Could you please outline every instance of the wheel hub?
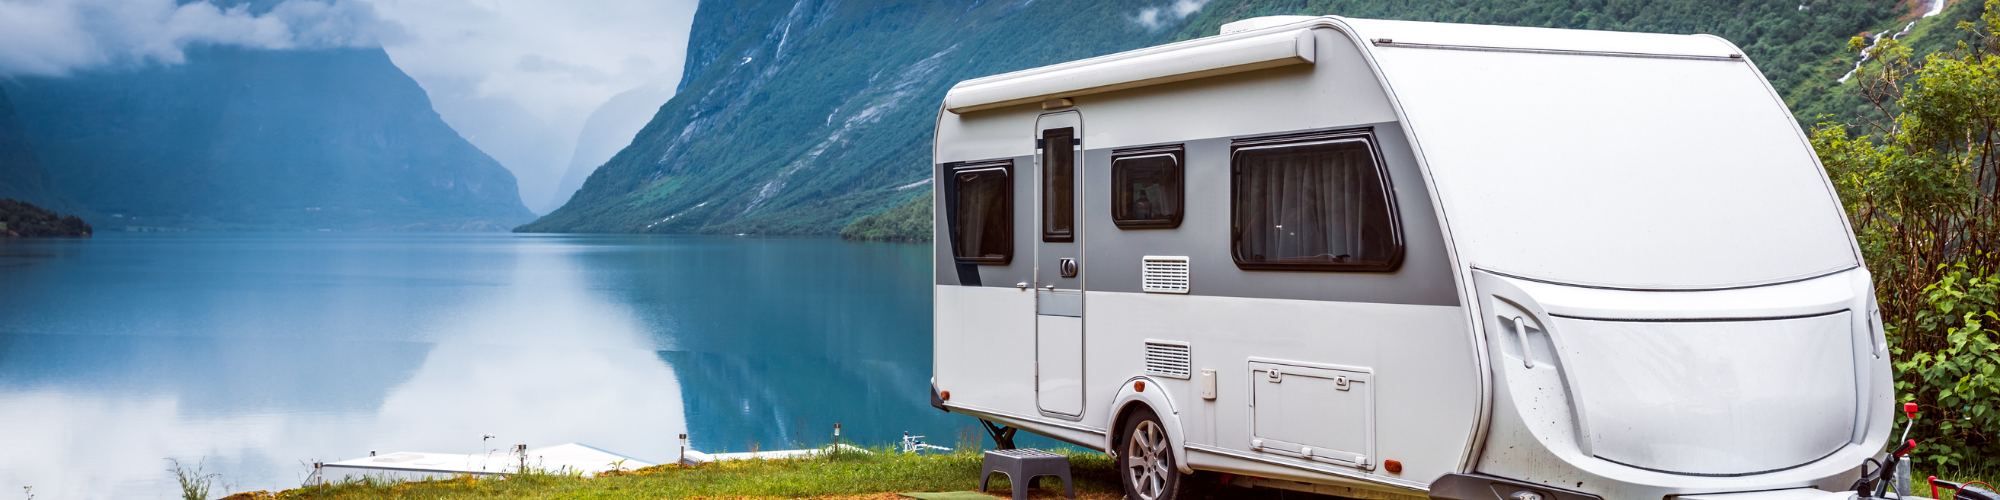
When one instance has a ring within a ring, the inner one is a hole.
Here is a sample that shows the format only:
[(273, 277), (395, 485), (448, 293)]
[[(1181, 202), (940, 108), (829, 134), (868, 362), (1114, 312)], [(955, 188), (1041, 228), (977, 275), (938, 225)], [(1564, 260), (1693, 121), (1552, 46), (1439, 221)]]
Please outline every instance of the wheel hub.
[(1169, 477), (1175, 471), (1168, 471), (1170, 460), (1165, 433), (1157, 422), (1148, 420), (1139, 423), (1134, 429), (1128, 441), (1126, 453), (1128, 478), (1135, 489), (1134, 494), (1141, 500), (1156, 500), (1162, 496), (1165, 491)]

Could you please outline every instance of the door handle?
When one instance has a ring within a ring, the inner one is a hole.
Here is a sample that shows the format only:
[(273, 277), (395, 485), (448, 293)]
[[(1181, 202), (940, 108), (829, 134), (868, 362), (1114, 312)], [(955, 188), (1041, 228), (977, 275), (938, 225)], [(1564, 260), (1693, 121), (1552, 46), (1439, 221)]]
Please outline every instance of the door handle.
[(1059, 271), (1062, 278), (1073, 278), (1077, 277), (1079, 270), (1078, 265), (1073, 258), (1061, 258), (1059, 261)]

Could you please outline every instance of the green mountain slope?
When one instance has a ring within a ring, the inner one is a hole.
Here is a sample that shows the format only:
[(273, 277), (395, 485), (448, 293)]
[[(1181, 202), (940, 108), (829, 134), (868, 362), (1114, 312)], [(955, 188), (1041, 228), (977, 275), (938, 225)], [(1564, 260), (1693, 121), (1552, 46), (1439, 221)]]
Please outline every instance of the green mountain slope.
[(1214, 0), (1176, 35), (1179, 40), (1215, 34), (1222, 23), (1250, 17), (1287, 14), (1335, 14), (1349, 17), (1598, 30), (1718, 35), (1739, 45), (1780, 91), (1794, 87), (1811, 75), (1817, 63), (1844, 51), (1848, 38), (1903, 13), (1895, 1), (1867, 0), (1654, 0), (1640, 1), (1540, 0), (1512, 2), (1469, 0), (1412, 0), (1400, 2), (1373, 2), (1357, 0)]
[(928, 178), (929, 136), (939, 101), (951, 84), (967, 79), (1213, 34), (1223, 22), (1272, 14), (1332, 14), (1360, 17), (1615, 30), (1719, 34), (1741, 45), (1783, 92), (1839, 75), (1847, 38), (1905, 13), (1889, 0), (1777, 0), (1564, 1), (1482, 2), (1459, 0), (1388, 2), (1288, 0), (1214, 0), (1183, 18), (1175, 16), (1186, 2), (1116, 3), (1057, 0), (981, 2), (799, 1), (704, 2), (697, 13), (682, 87), (629, 146), (591, 176), (566, 206), (516, 231), (833, 234), (858, 217), (879, 212), (909, 198), (901, 188)]
[(933, 240), (933, 200), (929, 191), (881, 212), (857, 218), (840, 231), (841, 239), (851, 240), (882, 241), (925, 242)]
[(100, 214), (95, 222), (107, 228), (134, 226), (212, 229), (502, 230), (534, 217), (520, 202), (513, 176), (447, 126), (433, 110), (424, 91), (379, 49), (267, 50), (206, 46), (189, 49), (183, 65), (97, 69), (65, 77), (25, 77), (0, 84), (12, 98), (27, 136), (58, 189)]

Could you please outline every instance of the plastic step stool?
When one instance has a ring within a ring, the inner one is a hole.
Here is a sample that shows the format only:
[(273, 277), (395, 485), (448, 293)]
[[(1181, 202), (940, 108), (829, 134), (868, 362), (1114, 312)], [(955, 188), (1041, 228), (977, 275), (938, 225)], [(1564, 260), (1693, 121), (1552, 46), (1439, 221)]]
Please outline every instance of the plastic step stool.
[(1056, 476), (1062, 481), (1067, 498), (1076, 498), (1070, 472), (1069, 460), (1066, 456), (1035, 449), (986, 450), (983, 457), (981, 478), (978, 491), (985, 493), (991, 474), (997, 472), (1006, 474), (1012, 485), (1013, 500), (1026, 500), (1027, 490), (1033, 483), (1034, 478), (1042, 476)]

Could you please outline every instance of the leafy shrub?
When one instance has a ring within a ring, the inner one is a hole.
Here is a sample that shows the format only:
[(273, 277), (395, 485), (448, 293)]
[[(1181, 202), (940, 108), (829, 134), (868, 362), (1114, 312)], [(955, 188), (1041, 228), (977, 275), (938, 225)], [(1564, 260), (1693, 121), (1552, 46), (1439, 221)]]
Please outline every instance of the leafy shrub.
[(1917, 311), (1913, 323), (1918, 331), (1945, 333), (1945, 347), (1936, 351), (1905, 352), (1900, 348), (1894, 351), (1898, 393), (1909, 394), (1926, 391), (1933, 406), (1924, 410), (1924, 428), (1929, 438), (1920, 443), (1914, 454), (1935, 467), (1954, 470), (1989, 469), (2000, 462), (2000, 278), (1970, 276), (1960, 267), (1923, 291), (1930, 308)]

